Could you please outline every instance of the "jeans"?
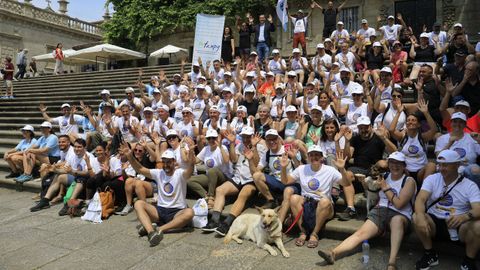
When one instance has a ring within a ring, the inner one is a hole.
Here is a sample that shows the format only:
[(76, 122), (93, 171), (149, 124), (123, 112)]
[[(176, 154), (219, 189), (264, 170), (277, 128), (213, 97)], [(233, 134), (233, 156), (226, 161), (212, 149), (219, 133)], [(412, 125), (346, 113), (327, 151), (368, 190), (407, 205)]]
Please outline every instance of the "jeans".
[(269, 56), (269, 52), (270, 48), (268, 47), (267, 43), (263, 42), (258, 42), (256, 48), (258, 55), (260, 64), (261, 63), (263, 63), (264, 59)]
[(26, 65), (17, 65), (18, 69), (18, 71), (15, 75), (15, 78), (18, 79), (18, 78), (23, 79), (26, 72)]

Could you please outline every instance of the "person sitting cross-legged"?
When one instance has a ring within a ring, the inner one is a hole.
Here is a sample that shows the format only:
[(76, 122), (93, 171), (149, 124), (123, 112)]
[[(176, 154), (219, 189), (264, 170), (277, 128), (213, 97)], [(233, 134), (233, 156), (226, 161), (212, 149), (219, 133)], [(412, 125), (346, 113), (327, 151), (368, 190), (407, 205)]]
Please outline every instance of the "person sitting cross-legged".
[[(187, 186), (187, 181), (191, 176), (194, 170), (195, 158), (193, 148), (195, 147), (192, 139), (184, 136), (184, 140), (191, 151), (188, 151), (188, 166), (185, 168), (176, 168), (176, 158), (174, 152), (170, 150), (164, 151), (161, 156), (163, 165), (163, 169), (148, 169), (142, 166), (139, 161), (135, 158), (129, 147), (125, 144), (121, 145), (120, 152), (126, 155), (131, 165), (136, 172), (156, 181), (158, 186), (158, 201), (156, 207), (142, 200), (136, 201), (134, 205), (137, 217), (141, 224), (137, 226), (139, 236), (147, 236), (151, 247), (158, 245), (163, 238), (163, 233), (169, 230), (182, 228), (191, 223), (194, 213), (192, 209), (188, 208), (186, 200)], [(152, 222), (162, 224), (158, 229), (152, 226)]]
[(438, 254), (434, 249), (433, 239), (451, 240), (452, 243), (460, 241), (465, 243), (466, 252), (465, 257), (461, 265), (462, 270), (476, 269), (475, 264), (475, 258), (480, 248), (480, 191), (477, 185), (471, 180), (458, 174), (458, 170), (463, 160), (457, 152), (453, 150), (448, 149), (440, 152), (436, 160), (439, 165), (439, 173), (433, 174), (425, 178), (421, 189), (417, 196), (415, 203), (415, 211), (413, 218), (415, 230), (424, 248), (424, 254), (416, 264), (416, 269), (430, 269), (430, 266), (439, 265)]
[(334, 264), (335, 260), (352, 250), (364, 241), (383, 234), (389, 229), (390, 231), (391, 247), (389, 260), (387, 269), (396, 269), (396, 262), (399, 249), (404, 235), (410, 226), (413, 212), (413, 204), (416, 187), (414, 178), (406, 176), (406, 156), (400, 152), (395, 152), (388, 156), (389, 173), (385, 176), (381, 175), (377, 180), (382, 190), (379, 193), (380, 200), (377, 206), (370, 211), (364, 224), (353, 234), (346, 239), (332, 250), (327, 252), (319, 249), (318, 253), (327, 263)]
[(290, 204), (293, 216), (301, 215), (297, 222), (300, 231), (300, 235), (295, 241), (296, 246), (304, 246), (308, 233), (310, 236), (307, 245), (310, 249), (318, 246), (318, 234), (324, 225), (328, 220), (333, 218), (334, 213), (333, 202), (331, 195), (331, 190), (334, 184), (338, 183), (345, 187), (350, 185), (345, 168), (345, 164), (347, 157), (344, 158), (342, 152), (337, 152), (336, 159), (333, 163), (337, 168), (323, 164), (323, 154), (320, 146), (316, 145), (311, 145), (308, 150), (308, 160), (309, 164), (299, 166), (290, 174), (287, 173), (287, 167), (290, 162), (287, 153), (283, 154), (280, 161), (281, 169), (281, 180), (284, 185), (290, 185), (295, 183), (299, 183), (301, 187), (301, 195), (291, 195)]

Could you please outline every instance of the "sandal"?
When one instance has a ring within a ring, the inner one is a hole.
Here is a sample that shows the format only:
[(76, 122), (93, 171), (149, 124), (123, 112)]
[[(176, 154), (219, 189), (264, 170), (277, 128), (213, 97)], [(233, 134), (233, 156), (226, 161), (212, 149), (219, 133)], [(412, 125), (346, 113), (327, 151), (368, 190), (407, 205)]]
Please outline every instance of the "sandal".
[(208, 196), (206, 197), (208, 208), (208, 210), (212, 209), (214, 206), (214, 197), (210, 196)]
[(306, 234), (302, 232), (298, 238), (296, 238), (295, 243), (295, 245), (300, 247), (305, 245), (306, 239)]
[(391, 269), (396, 270), (398, 269), (396, 265), (397, 264), (392, 263), (388, 263), (387, 268), (387, 270), (393, 270)]
[[(314, 248), (318, 247), (319, 242), (318, 237), (316, 234), (312, 233), (308, 241), (307, 246), (309, 248)], [(316, 240), (312, 240), (312, 237), (316, 238), (314, 239)]]
[(54, 198), (50, 201), (51, 206), (52, 205), (59, 204), (61, 202), (63, 202), (63, 198), (62, 196), (58, 196)]
[(324, 251), (320, 250), (317, 251), (319, 252), (317, 252), (319, 256), (323, 258), (327, 263), (333, 265), (334, 263), (333, 254), (330, 252), (328, 253)]

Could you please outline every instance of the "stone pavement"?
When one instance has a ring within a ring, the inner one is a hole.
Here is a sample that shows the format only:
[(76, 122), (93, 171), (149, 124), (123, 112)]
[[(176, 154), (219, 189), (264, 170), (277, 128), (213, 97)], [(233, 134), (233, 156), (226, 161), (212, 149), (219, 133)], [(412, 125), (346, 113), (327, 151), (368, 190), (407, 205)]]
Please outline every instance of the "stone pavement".
[[(31, 192), (17, 192), (12, 189), (0, 188), (0, 269), (154, 269), (323, 269), (361, 269), (360, 253), (341, 259), (333, 266), (323, 266), (323, 261), (314, 250), (304, 247), (296, 247), (292, 238), (285, 236), (286, 248), (291, 254), (291, 258), (271, 257), (266, 251), (259, 249), (250, 241), (240, 245), (233, 243), (226, 245), (212, 234), (204, 234), (199, 231), (167, 234), (158, 247), (150, 248), (146, 238), (139, 238), (135, 229), (136, 222), (135, 212), (125, 217), (114, 216), (100, 224), (92, 224), (82, 221), (78, 218), (60, 217), (56, 214), (62, 206), (59, 205), (33, 214), (28, 210), (33, 204)], [(385, 269), (388, 258), (389, 247), (385, 240), (371, 241), (371, 263), (367, 269)], [(414, 269), (414, 262), (421, 254), (420, 246), (406, 243), (399, 254), (399, 269)], [(462, 251), (452, 254), (441, 254), (440, 265), (432, 269), (459, 269)], [(336, 245), (341, 241), (333, 239), (321, 239), (320, 247), (329, 248)]]

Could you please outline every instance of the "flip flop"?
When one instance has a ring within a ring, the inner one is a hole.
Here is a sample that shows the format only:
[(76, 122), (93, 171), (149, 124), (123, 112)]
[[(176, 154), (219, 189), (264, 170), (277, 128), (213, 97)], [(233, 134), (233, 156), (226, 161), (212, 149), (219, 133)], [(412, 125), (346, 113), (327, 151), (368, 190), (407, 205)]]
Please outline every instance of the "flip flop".
[(306, 235), (305, 233), (301, 233), (299, 237), (295, 239), (295, 244), (300, 247), (305, 245), (306, 239)]
[(318, 250), (318, 255), (324, 259), (327, 263), (333, 265), (334, 263), (334, 261), (331, 253), (328, 253), (321, 250)]
[[(318, 238), (319, 237), (315, 235), (311, 235), (309, 241), (308, 239), (307, 247), (310, 248), (314, 248), (318, 247), (319, 242)], [(315, 240), (312, 239), (312, 237), (315, 237)]]

